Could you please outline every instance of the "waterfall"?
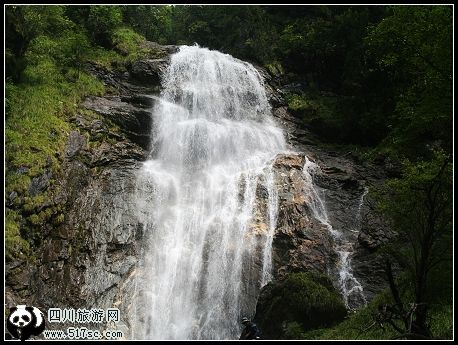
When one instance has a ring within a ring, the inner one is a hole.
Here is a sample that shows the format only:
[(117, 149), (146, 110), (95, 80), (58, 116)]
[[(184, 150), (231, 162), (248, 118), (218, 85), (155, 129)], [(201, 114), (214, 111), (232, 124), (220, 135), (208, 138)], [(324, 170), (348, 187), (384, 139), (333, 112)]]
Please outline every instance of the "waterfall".
[[(303, 169), (304, 178), (306, 182), (306, 190), (310, 197), (309, 205), (315, 218), (321, 222), (329, 231), (334, 241), (334, 251), (338, 254), (339, 258), (336, 269), (338, 278), (337, 284), (345, 304), (348, 309), (355, 309), (367, 303), (366, 299), (363, 292), (363, 288), (361, 284), (353, 274), (351, 263), (351, 255), (353, 251), (354, 236), (346, 235), (341, 231), (334, 229), (330, 222), (325, 202), (318, 188), (313, 182), (313, 176), (320, 170), (319, 166), (305, 157), (305, 161)], [(364, 200), (364, 198), (368, 191), (366, 187), (359, 200), (355, 216), (356, 222), (355, 227), (359, 229), (361, 220), (361, 210)], [(358, 230), (352, 229), (347, 229), (353, 232), (358, 232)]]
[[(351, 255), (353, 251), (353, 244), (356, 239), (356, 236), (348, 236), (348, 238), (344, 238), (338, 243), (339, 249), (337, 250), (340, 260), (339, 264), (340, 268), (339, 273), (339, 281), (345, 304), (349, 309), (355, 309), (368, 303), (363, 292), (363, 288), (361, 284), (353, 274), (351, 263)], [(368, 189), (366, 186), (359, 199), (355, 219), (355, 229), (351, 230), (356, 235), (361, 227), (361, 211), (364, 201), (364, 197), (368, 194)]]
[[(140, 339), (237, 339), (240, 333), (240, 316), (253, 316), (260, 287), (271, 279), (271, 248), (276, 222), (278, 204), (272, 165), (275, 156), (287, 149), (282, 130), (275, 125), (260, 74), (252, 65), (222, 53), (195, 46), (181, 46), (179, 51), (171, 57), (171, 61), (163, 81), (164, 88), (152, 111), (153, 121), (151, 158), (145, 162), (138, 175), (137, 208), (138, 218), (144, 229), (143, 258), (139, 265), (135, 312), (137, 325), (133, 337)], [(268, 192), (266, 209), (267, 229), (257, 233), (250, 226), (255, 208), (257, 189), (261, 183)]]

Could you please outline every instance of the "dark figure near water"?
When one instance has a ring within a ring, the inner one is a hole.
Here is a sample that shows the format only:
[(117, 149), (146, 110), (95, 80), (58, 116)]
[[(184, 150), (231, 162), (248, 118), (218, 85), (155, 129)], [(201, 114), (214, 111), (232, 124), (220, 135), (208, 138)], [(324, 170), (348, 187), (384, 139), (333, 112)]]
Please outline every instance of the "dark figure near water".
[(260, 339), (261, 335), (261, 333), (259, 329), (255, 323), (251, 322), (248, 318), (244, 317), (243, 317), (241, 321), (244, 326), (245, 326), (239, 339), (242, 340), (249, 340)]

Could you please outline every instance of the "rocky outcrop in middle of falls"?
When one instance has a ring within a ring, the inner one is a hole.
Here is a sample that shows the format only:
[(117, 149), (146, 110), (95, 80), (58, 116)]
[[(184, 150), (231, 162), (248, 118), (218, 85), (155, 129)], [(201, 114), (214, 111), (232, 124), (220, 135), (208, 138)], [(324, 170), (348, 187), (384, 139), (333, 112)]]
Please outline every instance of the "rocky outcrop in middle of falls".
[(332, 247), (332, 239), (327, 228), (314, 217), (310, 205), (310, 196), (307, 192), (307, 183), (302, 171), (305, 161), (304, 154), (278, 155), (273, 165), (276, 175), (279, 202), (278, 209), (278, 218), (273, 245), (273, 257), (276, 276), (281, 277), (287, 273), (305, 271), (326, 272), (331, 261), (335, 259)]
[[(314, 182), (321, 191), (325, 200), (329, 218), (329, 224), (349, 238), (347, 247), (353, 248), (352, 265), (354, 276), (363, 284), (365, 298), (369, 300), (386, 286), (382, 264), (377, 249), (394, 235), (390, 228), (376, 212), (369, 207), (370, 203), (367, 199), (359, 209), (365, 184), (378, 177), (369, 174), (370, 170), (362, 171), (367, 175), (362, 175), (360, 167), (339, 156), (332, 156), (328, 153), (308, 150), (307, 156), (322, 168), (314, 174)], [(278, 193), (278, 218), (272, 245), (273, 271), (274, 280), (282, 280), (291, 272), (314, 272), (324, 274), (337, 274), (339, 258), (335, 247), (336, 243), (327, 226), (315, 217), (311, 208), (312, 203), (309, 183), (304, 174), (305, 153), (288, 153), (277, 156), (273, 163)], [(268, 231), (268, 221), (265, 217), (268, 197), (262, 180), (257, 191), (255, 216), (250, 228), (259, 235), (265, 235)], [(333, 279), (337, 282), (337, 275)]]

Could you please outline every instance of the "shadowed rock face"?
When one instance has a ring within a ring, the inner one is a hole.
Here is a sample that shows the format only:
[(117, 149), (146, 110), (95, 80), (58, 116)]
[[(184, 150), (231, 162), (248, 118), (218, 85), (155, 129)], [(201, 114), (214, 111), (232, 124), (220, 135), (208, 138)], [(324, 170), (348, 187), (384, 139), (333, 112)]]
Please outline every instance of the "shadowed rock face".
[[(58, 225), (51, 225), (43, 230), (45, 239), (41, 246), (39, 260), (30, 266), (19, 262), (8, 263), (6, 267), (6, 307), (26, 302), (46, 309), (51, 307), (92, 308), (120, 307), (122, 322), (117, 328), (127, 332), (131, 328), (126, 317), (135, 313), (129, 302), (135, 291), (136, 268), (141, 250), (143, 227), (132, 214), (136, 206), (131, 197), (136, 187), (135, 174), (152, 149), (150, 134), (152, 120), (149, 110), (154, 104), (154, 98), (147, 96), (161, 91), (160, 81), (168, 63), (170, 54), (176, 51), (176, 47), (159, 45), (150, 42), (158, 51), (158, 55), (129, 65), (126, 72), (109, 71), (93, 64), (86, 65), (88, 71), (99, 78), (111, 91), (103, 97), (88, 97), (81, 105), (81, 110), (72, 120), (73, 124), (62, 159), (62, 174), (52, 187), (48, 183), (51, 176), (45, 175), (36, 178), (30, 187), (38, 191), (49, 187), (55, 190), (53, 202), (66, 205), (64, 221)], [(338, 258), (333, 248), (333, 240), (325, 226), (313, 217), (307, 194), (304, 190), (305, 181), (302, 171), (306, 156), (321, 168), (314, 181), (324, 192), (332, 226), (341, 229), (355, 229), (354, 211), (365, 187), (385, 178), (383, 170), (376, 166), (358, 164), (351, 156), (343, 157), (320, 146), (317, 137), (306, 128), (301, 127), (301, 121), (288, 113), (278, 81), (261, 71), (267, 82), (266, 88), (275, 118), (283, 127), (293, 153), (278, 155), (274, 163), (275, 182), (278, 192), (279, 212), (273, 242), (273, 279), (281, 280), (290, 272), (313, 271), (323, 273), (331, 272)], [(354, 239), (353, 271), (356, 277), (361, 281), (368, 299), (384, 287), (383, 273), (380, 268), (377, 248), (394, 236), (389, 227), (371, 208), (368, 200), (361, 208), (360, 232)], [(261, 180), (256, 191), (256, 211), (250, 229), (255, 236), (264, 236), (268, 230), (268, 220), (264, 218), (267, 202), (266, 187)], [(87, 111), (95, 112), (97, 117)]]
[(90, 97), (85, 100), (82, 105), (86, 108), (100, 114), (119, 126), (124, 133), (129, 137), (129, 139), (143, 148), (148, 149), (150, 140), (151, 122), (151, 114), (148, 108), (149, 103), (141, 103), (135, 106), (130, 103), (131, 99), (125, 99), (123, 101), (120, 97), (115, 96), (111, 97)]
[[(41, 249), (41, 256), (39, 264), (32, 274), (33, 278), (30, 284), (30, 291), (36, 304), (45, 308), (56, 307), (72, 307), (72, 308), (97, 306), (104, 308), (115, 305), (117, 298), (126, 291), (120, 292), (128, 283), (128, 278), (134, 270), (138, 251), (137, 243), (141, 235), (141, 225), (137, 224), (131, 213), (134, 207), (130, 197), (135, 187), (135, 175), (139, 162), (146, 158), (146, 151), (121, 135), (116, 142), (103, 142), (97, 146), (91, 147), (83, 133), (85, 124), (90, 131), (93, 121), (79, 117), (79, 129), (70, 133), (66, 149), (66, 157), (62, 164), (63, 174), (59, 180), (55, 199), (68, 206), (64, 222), (47, 233)], [(96, 123), (96, 128), (100, 128), (100, 123)], [(120, 134), (112, 133), (116, 137)]]

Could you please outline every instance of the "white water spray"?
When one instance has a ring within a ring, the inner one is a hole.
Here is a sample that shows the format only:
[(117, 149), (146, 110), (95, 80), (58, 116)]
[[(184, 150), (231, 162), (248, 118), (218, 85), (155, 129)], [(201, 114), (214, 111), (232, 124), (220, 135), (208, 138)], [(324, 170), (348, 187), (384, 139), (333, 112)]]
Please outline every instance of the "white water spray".
[[(354, 309), (367, 303), (363, 291), (363, 287), (353, 274), (351, 263), (351, 255), (353, 251), (353, 238), (348, 238), (340, 231), (334, 228), (330, 223), (327, 210), (323, 198), (320, 194), (320, 192), (313, 182), (313, 176), (320, 170), (319, 166), (305, 157), (305, 161), (303, 169), (304, 177), (307, 184), (306, 189), (310, 199), (308, 203), (315, 218), (325, 225), (331, 234), (334, 240), (334, 249), (339, 256), (339, 260), (337, 269), (338, 277), (338, 285), (346, 307), (350, 309)], [(359, 201), (356, 216), (357, 227), (360, 228), (360, 217), (362, 205), (364, 201), (364, 197), (368, 191), (366, 187)]]
[[(242, 314), (252, 317), (260, 287), (271, 279), (271, 247), (276, 223), (278, 203), (272, 161), (275, 156), (286, 149), (283, 133), (273, 122), (261, 77), (253, 66), (228, 55), (195, 46), (182, 46), (177, 54), (172, 55), (170, 65), (164, 79), (164, 90), (153, 110), (152, 159), (144, 163), (138, 177), (138, 217), (144, 228), (145, 249), (137, 291), (137, 314), (140, 319), (134, 333), (136, 339), (237, 339), (240, 331), (239, 321)], [(250, 229), (256, 198), (256, 190), (260, 181), (265, 185), (268, 193), (265, 219), (269, 220), (266, 233), (256, 234)]]

